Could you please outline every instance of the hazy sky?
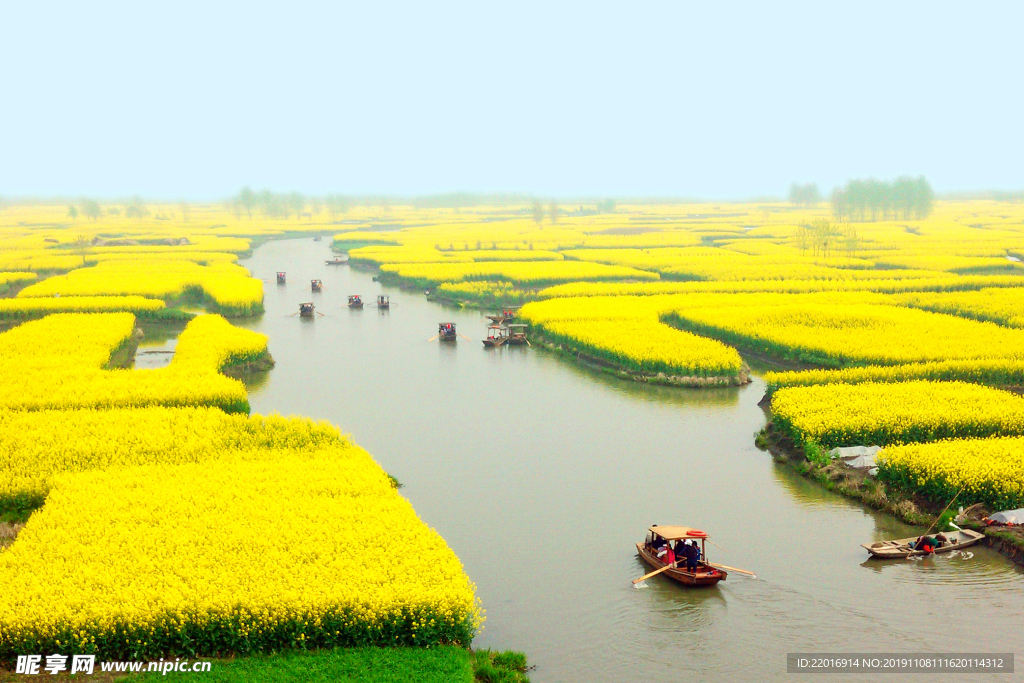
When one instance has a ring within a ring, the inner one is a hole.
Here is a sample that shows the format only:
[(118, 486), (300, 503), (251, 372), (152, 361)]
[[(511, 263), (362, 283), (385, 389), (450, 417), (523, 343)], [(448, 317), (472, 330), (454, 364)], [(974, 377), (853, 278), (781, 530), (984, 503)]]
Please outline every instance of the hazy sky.
[(1021, 69), (1024, 64), (1024, 3), (858, 2), (756, 3), (623, 2), (311, 3), (208, 2), (50, 3), (10, 1), (0, 8), (0, 194), (79, 195), (214, 198), (234, 193), (243, 184), (280, 190), (413, 194), (455, 190), (518, 191), (555, 195), (662, 195), (725, 198), (784, 193), (792, 180), (817, 181), (825, 191), (851, 177), (926, 174), (938, 190), (1024, 187)]

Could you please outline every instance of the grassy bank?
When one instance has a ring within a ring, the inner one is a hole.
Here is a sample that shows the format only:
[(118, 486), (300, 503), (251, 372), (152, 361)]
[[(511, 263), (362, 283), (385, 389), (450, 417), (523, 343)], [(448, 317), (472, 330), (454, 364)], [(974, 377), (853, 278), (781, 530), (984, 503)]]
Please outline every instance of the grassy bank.
[[(269, 683), (299, 681), (319, 683), (529, 683), (525, 654), (511, 651), (496, 653), (485, 650), (473, 651), (453, 646), (443, 646), (435, 648), (342, 648), (318, 651), (299, 651), (221, 660), (196, 660), (210, 662), (210, 671), (130, 674), (101, 672), (98, 665), (89, 680), (102, 682), (115, 681), (146, 683), (160, 681), (203, 681), (207, 683)], [(0, 672), (0, 682), (6, 683), (25, 680), (25, 676), (5, 670)], [(68, 681), (77, 679), (64, 673), (54, 676), (44, 673), (47, 680)]]

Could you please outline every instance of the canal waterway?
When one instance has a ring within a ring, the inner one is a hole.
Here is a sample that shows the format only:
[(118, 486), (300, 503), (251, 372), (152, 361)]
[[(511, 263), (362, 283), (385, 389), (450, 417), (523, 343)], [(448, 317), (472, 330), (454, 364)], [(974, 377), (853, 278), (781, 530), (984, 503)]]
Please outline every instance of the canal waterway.
[[(381, 286), (367, 271), (325, 264), (330, 244), (306, 238), (265, 243), (242, 263), (265, 282), (265, 315), (243, 324), (268, 335), (276, 366), (249, 391), (253, 412), (307, 415), (336, 423), (403, 484), (402, 492), (460, 556), (488, 615), (475, 647), (522, 649), (537, 668), (530, 676), (538, 683), (654, 680), (779, 681), (786, 679), (786, 652), (1009, 652), (1020, 648), (1024, 595), (1024, 572), (994, 551), (979, 546), (954, 556), (895, 562), (868, 561), (860, 543), (921, 532), (827, 491), (778, 464), (754, 446), (754, 435), (766, 421), (758, 403), (765, 389), (758, 377), (746, 387), (702, 390), (647, 386), (612, 378), (537, 348), (515, 347), (487, 350), (481, 343), (487, 322), (480, 312), (428, 303), (422, 293)], [(755, 571), (756, 581), (734, 573), (715, 588), (688, 591), (659, 576), (635, 590), (630, 581), (645, 573), (633, 546), (653, 523), (694, 525), (707, 531), (718, 546), (709, 546), (710, 560)], [(440, 322), (455, 322), (462, 337), (453, 345), (431, 340)], [(303, 301), (314, 301), (320, 315), (308, 320), (294, 315)], [(380, 311), (372, 304), (378, 292), (391, 295), (392, 309)], [(348, 294), (361, 294), (367, 303), (363, 311), (346, 308)], [(323, 292), (310, 292), (312, 278), (323, 279)], [(275, 271), (287, 271), (287, 284), (275, 285)], [(862, 676), (829, 675), (829, 680), (867, 680)], [(395, 551), (412, 552), (398, 535)], [(921, 680), (908, 674), (886, 680)]]

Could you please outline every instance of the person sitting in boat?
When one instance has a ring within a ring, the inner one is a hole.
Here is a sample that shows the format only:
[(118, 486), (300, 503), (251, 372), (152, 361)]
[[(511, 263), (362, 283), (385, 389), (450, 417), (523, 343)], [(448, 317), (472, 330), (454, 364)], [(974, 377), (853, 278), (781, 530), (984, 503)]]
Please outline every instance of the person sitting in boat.
[(677, 559), (675, 553), (670, 545), (667, 542), (662, 549), (658, 551), (658, 556), (665, 565), (674, 565)]
[(914, 549), (917, 550), (922, 551), (927, 554), (933, 554), (937, 543), (935, 538), (930, 536), (920, 536), (914, 545)]
[(941, 548), (945, 546), (949, 540), (943, 533), (939, 533), (936, 537), (936, 548)]

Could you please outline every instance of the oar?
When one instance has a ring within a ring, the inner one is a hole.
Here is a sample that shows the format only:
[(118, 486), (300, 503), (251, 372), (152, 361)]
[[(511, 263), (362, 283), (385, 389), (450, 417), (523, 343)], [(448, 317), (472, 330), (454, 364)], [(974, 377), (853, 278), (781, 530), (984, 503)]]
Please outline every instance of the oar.
[(527, 345), (532, 347), (532, 344), (530, 344), (529, 340), (523, 340), (526, 341)]
[(469, 337), (460, 333), (460, 334), (457, 335), (469, 341), (473, 341), (472, 338)]
[(647, 579), (670, 569), (675, 568), (677, 563), (672, 563), (662, 568), (658, 569), (643, 576), (631, 582), (635, 585)]
[(426, 341), (431, 342), (437, 339), (440, 335), (441, 334), (438, 334), (431, 338)]
[(728, 552), (728, 550), (721, 546), (715, 543), (709, 539), (705, 539), (707, 542), (722, 550), (726, 552)]
[(317, 315), (320, 315), (322, 317), (327, 317), (326, 314), (324, 314), (318, 311), (316, 311)]
[(710, 566), (730, 571), (734, 571), (742, 574), (746, 574), (756, 579), (756, 575), (752, 572), (725, 565), (716, 564), (710, 563), (704, 563)]
[[(963, 486), (939, 515), (935, 519), (922, 536), (927, 536), (931, 530), (938, 522), (942, 516), (950, 507), (964, 489)], [(913, 552), (917, 548), (911, 547), (904, 559), (908, 559), (912, 556)]]

